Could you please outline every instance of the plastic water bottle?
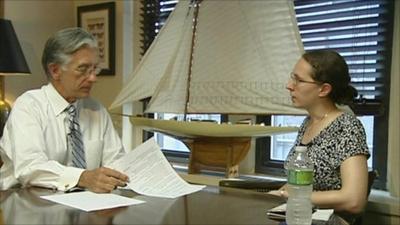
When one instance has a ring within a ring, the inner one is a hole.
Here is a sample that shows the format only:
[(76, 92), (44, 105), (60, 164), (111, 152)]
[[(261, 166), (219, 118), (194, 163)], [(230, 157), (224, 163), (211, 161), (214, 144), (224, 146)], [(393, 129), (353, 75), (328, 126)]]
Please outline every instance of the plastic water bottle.
[(307, 146), (296, 146), (294, 155), (289, 161), (286, 168), (288, 173), (287, 182), (287, 189), (289, 196), (287, 203), (286, 216), (286, 223), (289, 225), (310, 225), (312, 222), (312, 205), (311, 200), (313, 177), (313, 164), (306, 154)]

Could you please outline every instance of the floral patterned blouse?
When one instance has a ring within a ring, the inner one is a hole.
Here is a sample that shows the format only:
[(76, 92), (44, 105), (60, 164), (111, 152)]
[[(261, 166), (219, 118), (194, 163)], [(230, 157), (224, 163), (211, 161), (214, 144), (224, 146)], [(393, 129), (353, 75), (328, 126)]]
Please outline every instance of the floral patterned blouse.
[[(350, 157), (357, 155), (365, 155), (368, 159), (370, 155), (367, 145), (365, 131), (360, 121), (355, 117), (357, 116), (348, 113), (344, 113), (340, 115), (326, 127), (306, 145), (308, 147), (307, 154), (314, 164), (314, 182), (313, 187), (314, 191), (336, 190), (341, 189), (340, 166), (344, 161)], [(294, 156), (294, 146), (303, 145), (301, 141), (305, 132), (306, 126), (310, 119), (310, 117), (306, 117), (301, 126), (294, 145), (289, 153), (285, 162), (285, 169), (289, 159)]]

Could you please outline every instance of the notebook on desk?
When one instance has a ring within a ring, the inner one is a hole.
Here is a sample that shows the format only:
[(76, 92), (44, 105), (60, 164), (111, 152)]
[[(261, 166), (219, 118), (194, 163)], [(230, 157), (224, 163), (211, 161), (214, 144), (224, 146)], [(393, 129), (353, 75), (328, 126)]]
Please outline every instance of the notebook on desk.
[(282, 181), (263, 179), (225, 179), (220, 181), (219, 182), (219, 186), (224, 187), (238, 188), (245, 189), (249, 189), (261, 192), (267, 192), (269, 191), (278, 189), (286, 183), (286, 181)]
[[(312, 219), (314, 222), (312, 223), (315, 223), (317, 221), (328, 221), (331, 215), (333, 214), (334, 210), (332, 209), (318, 209), (315, 207), (313, 207), (312, 210)], [(279, 220), (285, 220), (286, 216), (286, 203), (273, 208), (268, 210), (267, 212), (267, 216), (272, 219)]]
[(282, 204), (267, 211), (267, 214), (269, 218), (277, 220), (285, 220), (286, 216), (286, 204)]

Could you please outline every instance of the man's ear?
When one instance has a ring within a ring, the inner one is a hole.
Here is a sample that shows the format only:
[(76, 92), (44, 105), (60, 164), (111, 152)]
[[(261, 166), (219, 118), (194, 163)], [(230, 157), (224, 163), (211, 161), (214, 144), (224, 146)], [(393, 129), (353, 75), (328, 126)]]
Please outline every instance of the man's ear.
[(55, 63), (52, 63), (48, 65), (48, 70), (53, 80), (59, 80), (62, 72), (61, 66), (60, 65)]
[(320, 86), (319, 95), (321, 97), (327, 97), (330, 93), (332, 90), (332, 86), (328, 83), (324, 83)]

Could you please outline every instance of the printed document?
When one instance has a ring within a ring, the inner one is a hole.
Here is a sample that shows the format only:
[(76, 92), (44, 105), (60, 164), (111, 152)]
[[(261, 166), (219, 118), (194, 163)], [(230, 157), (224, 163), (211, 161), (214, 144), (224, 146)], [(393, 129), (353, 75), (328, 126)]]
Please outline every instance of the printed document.
[(158, 197), (174, 198), (196, 192), (204, 188), (204, 185), (192, 185), (183, 180), (175, 171), (162, 153), (160, 148), (153, 137), (128, 153), (123, 157), (114, 163), (114, 169), (118, 170), (129, 176), (130, 181), (127, 186), (139, 194)]
[(99, 194), (88, 191), (84, 191), (82, 192), (78, 192), (62, 194), (58, 194), (45, 196), (40, 196), (41, 198), (58, 203), (86, 211), (90, 211), (120, 207), (138, 204), (144, 203), (144, 201), (134, 199), (110, 193), (105, 193)]

